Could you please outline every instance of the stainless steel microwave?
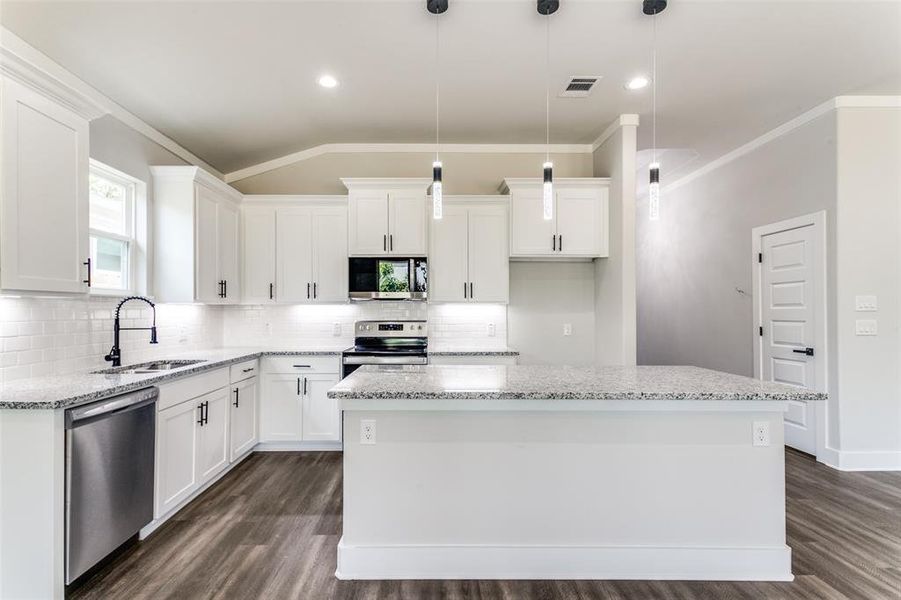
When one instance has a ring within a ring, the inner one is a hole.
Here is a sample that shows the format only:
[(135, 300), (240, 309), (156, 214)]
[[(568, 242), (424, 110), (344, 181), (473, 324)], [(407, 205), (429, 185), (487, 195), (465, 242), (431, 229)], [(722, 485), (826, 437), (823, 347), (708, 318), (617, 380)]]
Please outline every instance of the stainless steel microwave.
[(349, 259), (349, 299), (354, 300), (427, 300), (427, 280), (428, 274), (427, 259), (423, 257), (355, 257)]

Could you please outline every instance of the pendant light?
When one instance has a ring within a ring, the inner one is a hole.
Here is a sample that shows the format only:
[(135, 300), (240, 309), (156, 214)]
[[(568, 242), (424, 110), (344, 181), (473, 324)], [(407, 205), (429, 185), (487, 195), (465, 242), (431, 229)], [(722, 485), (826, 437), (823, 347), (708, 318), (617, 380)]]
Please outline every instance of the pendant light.
[(550, 17), (559, 7), (559, 0), (537, 0), (537, 11), (545, 17), (546, 33), (545, 97), (546, 103), (546, 159), (543, 165), (543, 191), (542, 195), (543, 219), (552, 221), (554, 214), (553, 175), (553, 166), (549, 156), (549, 96), (550, 74)]
[(653, 221), (659, 220), (659, 170), (660, 166), (656, 154), (657, 150), (656, 137), (657, 100), (657, 15), (667, 7), (667, 0), (643, 0), (643, 10), (644, 14), (652, 16), (653, 22), (652, 63), (652, 160), (649, 166), (649, 186), (648, 190), (649, 206), (649, 219)]
[(435, 16), (435, 111), (436, 125), (435, 130), (436, 134), (435, 149), (436, 153), (432, 168), (433, 180), (432, 189), (433, 211), (433, 219), (440, 220), (443, 216), (442, 164), (439, 158), (439, 136), (440, 132), (439, 107), (439, 65), (439, 15), (447, 11), (448, 5), (448, 0), (427, 0), (427, 10)]

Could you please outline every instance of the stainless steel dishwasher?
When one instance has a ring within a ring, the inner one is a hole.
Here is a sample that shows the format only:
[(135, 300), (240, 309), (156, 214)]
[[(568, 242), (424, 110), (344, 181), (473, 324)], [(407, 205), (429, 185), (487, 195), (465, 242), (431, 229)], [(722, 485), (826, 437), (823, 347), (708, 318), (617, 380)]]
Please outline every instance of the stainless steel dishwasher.
[(154, 459), (157, 388), (151, 387), (67, 410), (65, 414), (66, 439), (65, 540), (65, 577), (67, 586), (135, 534), (153, 518)]

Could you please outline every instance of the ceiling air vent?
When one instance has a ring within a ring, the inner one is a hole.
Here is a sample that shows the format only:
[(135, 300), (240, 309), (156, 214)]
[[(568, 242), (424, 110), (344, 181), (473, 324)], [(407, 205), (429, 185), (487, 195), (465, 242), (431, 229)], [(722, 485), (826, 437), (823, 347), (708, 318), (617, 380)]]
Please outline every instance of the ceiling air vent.
[(558, 95), (561, 97), (572, 97), (579, 98), (586, 97), (590, 95), (595, 85), (601, 78), (601, 76), (574, 76), (569, 79), (563, 91)]

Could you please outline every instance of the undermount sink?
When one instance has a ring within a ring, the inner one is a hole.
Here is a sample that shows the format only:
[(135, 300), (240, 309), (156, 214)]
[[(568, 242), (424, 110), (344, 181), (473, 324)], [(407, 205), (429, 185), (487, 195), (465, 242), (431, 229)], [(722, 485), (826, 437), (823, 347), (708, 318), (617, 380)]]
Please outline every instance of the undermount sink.
[(94, 374), (148, 374), (160, 372), (188, 366), (200, 363), (206, 361), (200, 360), (161, 360), (131, 365), (116, 367), (93, 371)]

